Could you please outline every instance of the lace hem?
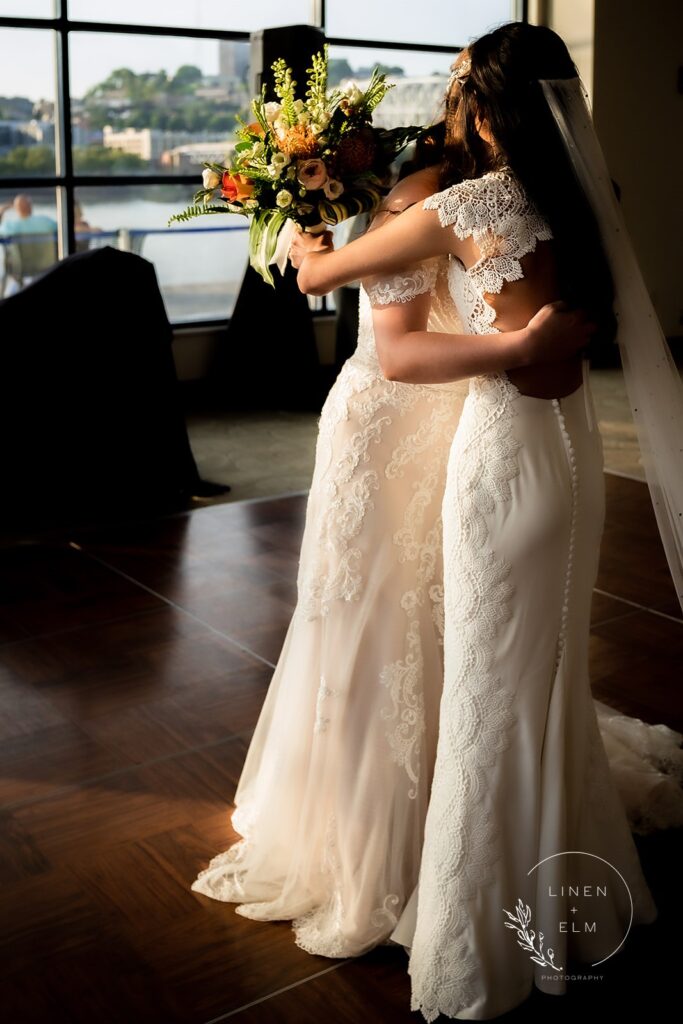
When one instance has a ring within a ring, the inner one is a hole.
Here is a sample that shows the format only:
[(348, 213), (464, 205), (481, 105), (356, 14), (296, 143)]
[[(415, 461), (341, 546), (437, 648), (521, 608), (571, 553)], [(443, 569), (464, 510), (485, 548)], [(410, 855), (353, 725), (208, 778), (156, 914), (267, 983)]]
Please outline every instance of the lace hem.
[(458, 471), (451, 485), (457, 490), (457, 498), (448, 504), (448, 514), (457, 518), (451, 529), (456, 543), (444, 552), (445, 574), (461, 584), (446, 593), (446, 615), (455, 625), (452, 635), (457, 637), (458, 650), (446, 649), (446, 673), (441, 707), (439, 743), (425, 831), (417, 921), (409, 968), (412, 980), (411, 1007), (432, 1022), (442, 1011), (452, 1017), (472, 1002), (478, 959), (466, 940), (467, 915), (463, 907), (491, 877), (491, 868), (499, 856), (497, 824), (486, 806), (486, 771), (509, 744), (516, 717), (513, 709), (514, 694), (505, 691), (492, 670), (497, 625), (509, 618), (512, 587), (507, 578), (510, 567), (488, 550), (486, 515), (511, 495), (509, 482), (519, 471), (516, 453), (520, 445), (510, 430), (513, 412), (505, 379), (494, 375), (472, 379), (477, 399), (468, 409), (475, 422), (462, 432), (466, 439), (458, 448), (458, 433), (454, 442)]

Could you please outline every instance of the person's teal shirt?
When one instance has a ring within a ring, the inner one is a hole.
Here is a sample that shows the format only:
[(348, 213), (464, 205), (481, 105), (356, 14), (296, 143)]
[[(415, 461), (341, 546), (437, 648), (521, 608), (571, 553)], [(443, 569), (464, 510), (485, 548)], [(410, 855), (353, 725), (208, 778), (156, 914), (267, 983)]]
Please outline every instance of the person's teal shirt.
[(25, 218), (15, 218), (9, 219), (5, 216), (0, 223), (0, 234), (7, 236), (30, 234), (56, 234), (57, 230), (57, 225), (55, 221), (46, 215), (40, 214), (32, 214)]

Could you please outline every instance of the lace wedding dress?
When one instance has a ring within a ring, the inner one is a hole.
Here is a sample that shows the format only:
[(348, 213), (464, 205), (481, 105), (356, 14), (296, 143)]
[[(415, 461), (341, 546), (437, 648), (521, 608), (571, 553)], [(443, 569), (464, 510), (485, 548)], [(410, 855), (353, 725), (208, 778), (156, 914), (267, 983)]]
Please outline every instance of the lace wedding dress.
[[(445, 671), (437, 750), (419, 880), (389, 940), (404, 945), (410, 954), (411, 1006), (431, 1022), (441, 1013), (464, 1019), (494, 1018), (522, 1003), (535, 986), (553, 993), (565, 991), (567, 963), (598, 963), (618, 947), (630, 925), (654, 921), (658, 911), (641, 869), (632, 832), (683, 824), (681, 733), (622, 715), (592, 699), (588, 670), (589, 619), (605, 513), (603, 450), (586, 373), (582, 385), (567, 397), (544, 399), (523, 395), (504, 372), (472, 377), (450, 454), (443, 506)], [(481, 257), (467, 270), (457, 258), (450, 261), (450, 289), (468, 333), (491, 333), (496, 313), (484, 296), (523, 276), (521, 258), (553, 235), (509, 169), (502, 169), (434, 194), (422, 206), (437, 210), (443, 228), (476, 242)], [(593, 931), (576, 925), (580, 918), (598, 923)]]
[(331, 957), (358, 956), (387, 938), (416, 883), (436, 746), (439, 702), (442, 688), (442, 566), (441, 509), (448, 455), (469, 382), (420, 386), (386, 381), (378, 364), (372, 326), (372, 307), (432, 292), (430, 326), (435, 330), (460, 331), (458, 316), (449, 297), (446, 258), (428, 260), (404, 275), (370, 279), (360, 289), (358, 351), (346, 362), (322, 410), (298, 574), (298, 602), (246, 758), (235, 796), (231, 823), (243, 838), (213, 858), (191, 886), (194, 891), (219, 900), (238, 903), (236, 913), (255, 920), (292, 919), (296, 944), (309, 952)]

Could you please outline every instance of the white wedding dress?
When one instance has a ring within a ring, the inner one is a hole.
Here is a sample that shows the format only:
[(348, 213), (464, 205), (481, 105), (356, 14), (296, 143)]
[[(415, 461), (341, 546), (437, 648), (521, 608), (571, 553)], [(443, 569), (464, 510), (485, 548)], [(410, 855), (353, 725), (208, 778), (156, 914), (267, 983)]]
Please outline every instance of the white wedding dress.
[[(432, 1022), (440, 1013), (464, 1019), (489, 1019), (522, 1004), (535, 986), (547, 992), (563, 992), (568, 963), (596, 963), (618, 946), (630, 924), (654, 921), (658, 912), (642, 871), (632, 832), (683, 824), (681, 733), (617, 713), (592, 698), (588, 670), (590, 609), (605, 514), (603, 450), (586, 373), (583, 384), (567, 397), (544, 399), (523, 395), (504, 372), (472, 377), (450, 455), (443, 505), (444, 556), (445, 672), (435, 766), (418, 883), (388, 941), (404, 944), (410, 955), (411, 1007)], [(509, 169), (502, 169), (438, 192), (422, 205), (437, 210), (443, 228), (475, 241), (481, 257), (467, 270), (455, 257), (450, 262), (450, 290), (468, 333), (491, 333), (496, 313), (485, 297), (523, 276), (521, 258), (553, 235)], [(579, 915), (597, 915), (597, 929), (563, 929), (562, 922), (576, 924), (566, 886), (580, 885)], [(599, 902), (588, 900), (605, 878), (609, 883)]]
[(393, 278), (374, 278), (359, 289), (359, 340), (355, 354), (346, 362), (322, 410), (298, 574), (298, 602), (246, 758), (235, 796), (231, 823), (243, 838), (213, 858), (191, 886), (194, 891), (219, 900), (238, 903), (237, 914), (260, 921), (292, 919), (296, 944), (309, 952), (330, 957), (356, 956), (386, 940), (417, 881), (424, 826), (436, 748), (439, 704), (442, 686), (442, 564), (441, 509), (448, 455), (469, 382), (422, 386), (386, 381), (377, 362), (372, 323), (372, 305), (405, 300), (428, 290), (432, 292), (431, 329), (458, 331), (459, 325), (446, 282), (447, 258), (436, 258)]

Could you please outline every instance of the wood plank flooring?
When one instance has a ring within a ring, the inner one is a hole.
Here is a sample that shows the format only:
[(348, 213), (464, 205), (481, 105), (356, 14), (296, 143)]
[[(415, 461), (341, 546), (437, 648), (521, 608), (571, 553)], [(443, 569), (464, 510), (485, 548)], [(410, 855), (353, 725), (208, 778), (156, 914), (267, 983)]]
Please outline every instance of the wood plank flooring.
[[(410, 1010), (405, 952), (383, 946), (356, 960), (342, 961), (310, 956), (293, 943), (290, 922), (258, 923), (236, 915), (233, 908), (190, 892), (190, 882), (213, 855), (237, 840), (228, 816), (245, 755), (296, 600), (296, 569), (305, 508), (304, 495), (250, 503), (224, 504), (150, 521), (71, 531), (0, 548), (0, 998), (4, 1019), (15, 1024), (157, 1024), (205, 1024), (234, 1018), (241, 1024), (291, 1024), (423, 1021)], [(629, 713), (683, 730), (682, 674), (683, 621), (663, 555), (646, 484), (607, 473), (607, 521), (592, 614), (592, 680), (595, 696)], [(635, 929), (600, 983), (579, 982), (562, 998), (537, 993), (506, 1020), (575, 1019), (580, 1012), (657, 1012), (674, 980), (682, 902), (679, 872), (683, 838), (677, 829), (636, 840), (661, 916), (649, 929)]]

